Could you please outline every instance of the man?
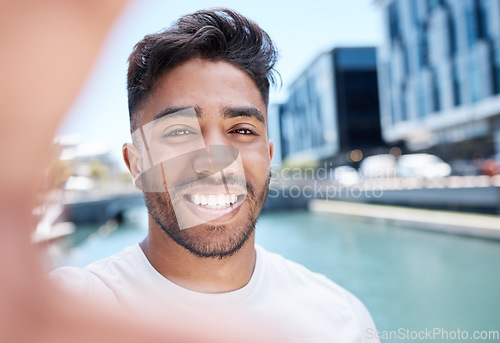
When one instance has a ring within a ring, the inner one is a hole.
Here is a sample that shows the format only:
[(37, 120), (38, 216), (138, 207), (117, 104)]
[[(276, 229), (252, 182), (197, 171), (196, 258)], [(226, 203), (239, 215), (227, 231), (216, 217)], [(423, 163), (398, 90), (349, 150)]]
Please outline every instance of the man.
[(370, 315), (358, 299), (325, 277), (254, 245), (255, 224), (268, 192), (273, 143), (268, 140), (267, 123), (267, 109), (270, 83), (274, 81), (272, 73), (277, 54), (270, 38), (261, 28), (243, 16), (226, 9), (197, 12), (183, 17), (169, 29), (146, 37), (136, 45), (129, 59), (128, 86), (130, 120), (133, 144), (124, 144), (123, 151), (124, 159), (137, 187), (143, 191), (149, 215), (149, 233), (144, 241), (107, 259), (96, 262), (83, 269), (64, 267), (53, 273), (54, 278), (62, 279), (69, 287), (89, 296), (98, 297), (149, 315), (185, 316), (189, 318), (212, 318), (223, 315), (227, 318), (239, 318), (252, 329), (271, 328), (293, 341), (336, 342), (359, 342), (364, 340), (366, 329), (374, 327)]

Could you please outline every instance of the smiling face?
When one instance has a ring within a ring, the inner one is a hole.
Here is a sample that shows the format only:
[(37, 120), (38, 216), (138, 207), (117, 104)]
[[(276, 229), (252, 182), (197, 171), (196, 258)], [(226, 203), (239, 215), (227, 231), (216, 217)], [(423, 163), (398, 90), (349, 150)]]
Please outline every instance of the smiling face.
[(206, 257), (221, 257), (228, 256), (238, 251), (253, 233), (256, 221), (267, 195), (273, 146), (268, 140), (266, 106), (256, 85), (246, 73), (226, 62), (212, 62), (200, 59), (192, 59), (159, 77), (154, 90), (136, 115), (140, 115), (140, 125), (133, 135), (135, 147), (128, 146), (124, 155), (136, 183), (143, 190), (150, 217), (150, 230), (164, 230), (170, 238), (196, 255)]

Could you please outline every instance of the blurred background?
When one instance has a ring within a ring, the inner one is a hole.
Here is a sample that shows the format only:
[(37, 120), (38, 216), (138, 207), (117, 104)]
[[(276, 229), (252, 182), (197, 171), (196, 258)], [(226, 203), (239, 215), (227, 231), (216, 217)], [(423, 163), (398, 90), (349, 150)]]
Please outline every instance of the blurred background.
[(500, 97), (500, 0), (433, 0), (215, 1), (178, 1), (132, 0), (115, 24), (88, 79), (54, 139), (53, 158), (35, 215), (40, 219), (32, 240), (46, 248), (48, 269), (63, 265), (83, 266), (143, 239), (147, 232), (147, 215), (142, 196), (133, 186), (121, 157), (121, 144), (131, 141), (128, 120), (126, 85), (127, 58), (135, 44), (147, 34), (161, 30), (183, 15), (203, 8), (231, 7), (257, 22), (274, 40), (281, 54), (277, 67), (283, 85), (272, 90), (268, 116), (270, 137), (276, 145), (269, 196), (257, 226), (257, 243), (327, 276), (359, 297), (367, 305), (379, 330), (442, 328), (446, 330), (500, 330)]

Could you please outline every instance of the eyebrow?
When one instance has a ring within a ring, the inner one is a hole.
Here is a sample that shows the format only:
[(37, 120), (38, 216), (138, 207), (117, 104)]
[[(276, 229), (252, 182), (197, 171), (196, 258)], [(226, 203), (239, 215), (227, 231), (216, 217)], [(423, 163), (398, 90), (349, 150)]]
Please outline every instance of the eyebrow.
[[(223, 107), (222, 111), (224, 119), (242, 117), (254, 118), (261, 122), (261, 123), (265, 124), (265, 119), (261, 112), (255, 107), (250, 106), (248, 107)], [(169, 118), (176, 117), (193, 117), (193, 112), (188, 110), (194, 109), (197, 118), (201, 118), (203, 113), (203, 112), (200, 106), (196, 105), (197, 106), (183, 107), (167, 107), (163, 109), (154, 116), (153, 121), (155, 121), (161, 118), (168, 116)]]
[(197, 106), (183, 107), (167, 107), (163, 109), (154, 116), (153, 121), (155, 121), (166, 116), (169, 116), (170, 118), (175, 117), (193, 117), (193, 112), (188, 110), (190, 110), (194, 109), (197, 118), (201, 118), (202, 111), (200, 107), (196, 105)]
[(257, 108), (253, 107), (239, 107), (235, 108), (231, 107), (224, 107), (223, 110), (223, 114), (224, 118), (228, 118), (245, 117), (254, 118), (258, 120), (262, 123), (265, 124), (265, 120), (263, 115), (262, 114)]

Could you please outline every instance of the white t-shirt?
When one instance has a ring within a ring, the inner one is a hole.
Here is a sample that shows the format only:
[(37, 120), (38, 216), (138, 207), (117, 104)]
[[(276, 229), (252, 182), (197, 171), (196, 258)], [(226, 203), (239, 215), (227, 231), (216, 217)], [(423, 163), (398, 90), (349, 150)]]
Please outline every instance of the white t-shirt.
[(294, 342), (327, 342), (352, 343), (367, 342), (367, 330), (375, 332), (375, 326), (370, 315), (364, 305), (353, 295), (324, 276), (310, 271), (304, 267), (256, 245), (256, 265), (250, 281), (241, 289), (224, 293), (201, 293), (186, 289), (170, 281), (155, 270), (146, 257), (138, 243), (110, 257), (93, 263), (84, 268), (64, 267), (57, 269), (50, 274), (52, 278), (77, 294), (114, 302), (137, 311), (141, 310), (150, 311), (150, 306), (174, 314), (189, 310), (191, 314), (215, 316), (219, 313), (244, 317), (246, 322), (260, 322), (275, 327), (283, 328)]

